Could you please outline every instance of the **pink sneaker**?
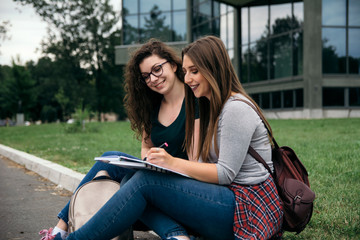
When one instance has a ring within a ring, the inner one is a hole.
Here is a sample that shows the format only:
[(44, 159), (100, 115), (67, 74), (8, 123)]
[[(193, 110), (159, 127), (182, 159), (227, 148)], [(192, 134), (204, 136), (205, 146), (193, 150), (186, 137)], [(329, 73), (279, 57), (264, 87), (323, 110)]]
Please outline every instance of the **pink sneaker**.
[(52, 234), (53, 228), (49, 228), (49, 230), (45, 229), (42, 230), (38, 233), (43, 236), (41, 239), (42, 240), (52, 240), (56, 237), (53, 235)]

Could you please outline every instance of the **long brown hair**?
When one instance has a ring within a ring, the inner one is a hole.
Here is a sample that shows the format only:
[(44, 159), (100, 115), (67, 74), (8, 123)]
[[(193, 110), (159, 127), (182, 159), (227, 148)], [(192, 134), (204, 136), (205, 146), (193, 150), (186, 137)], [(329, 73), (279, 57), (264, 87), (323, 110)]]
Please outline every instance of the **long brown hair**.
[(183, 82), (184, 80), (184, 74), (182, 70), (182, 63), (180, 58), (175, 51), (164, 43), (156, 39), (151, 39), (138, 49), (134, 51), (131, 58), (126, 66), (124, 87), (126, 94), (124, 98), (124, 103), (127, 114), (130, 121), (132, 130), (135, 132), (137, 138), (141, 139), (144, 130), (146, 134), (145, 139), (149, 138), (151, 131), (151, 114), (155, 107), (159, 105), (163, 97), (161, 94), (153, 91), (142, 81), (142, 77), (139, 65), (144, 59), (153, 55), (156, 55), (169, 61), (171, 65), (176, 65), (177, 69), (175, 73), (178, 79)]
[[(215, 151), (218, 156), (219, 150), (217, 144), (217, 134), (219, 115), (225, 103), (231, 95), (232, 92), (241, 93), (254, 104), (262, 115), (260, 108), (250, 96), (246, 93), (237, 76), (226, 49), (223, 43), (219, 38), (212, 36), (208, 36), (199, 39), (185, 47), (182, 52), (182, 60), (185, 54), (190, 58), (197, 69), (209, 83), (211, 92), (210, 101), (205, 97), (199, 97), (200, 127), (198, 150), (198, 154), (197, 158), (201, 157), (204, 162), (208, 161), (209, 154), (213, 138), (215, 142)], [(193, 138), (194, 114), (195, 109), (194, 107), (195, 97), (190, 87), (186, 85), (185, 89), (186, 103), (186, 128), (185, 145), (188, 150), (192, 144)], [(271, 131), (270, 124), (266, 123)]]

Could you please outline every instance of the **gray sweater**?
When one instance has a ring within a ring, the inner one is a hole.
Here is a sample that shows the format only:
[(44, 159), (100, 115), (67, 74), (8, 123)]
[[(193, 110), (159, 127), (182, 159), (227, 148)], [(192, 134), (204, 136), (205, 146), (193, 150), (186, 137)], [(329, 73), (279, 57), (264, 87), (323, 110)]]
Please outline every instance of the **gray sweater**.
[(219, 150), (219, 156), (216, 155), (214, 148), (211, 149), (209, 161), (216, 164), (218, 174), (219, 184), (224, 185), (228, 185), (234, 182), (243, 185), (251, 185), (260, 183), (267, 179), (269, 174), (265, 167), (248, 154), (249, 144), (259, 153), (273, 171), (273, 166), (271, 158), (271, 146), (268, 138), (266, 129), (258, 114), (249, 106), (245, 102), (233, 100), (237, 98), (247, 99), (242, 95), (238, 94), (229, 98), (225, 104), (219, 118), (217, 137), (217, 142)]

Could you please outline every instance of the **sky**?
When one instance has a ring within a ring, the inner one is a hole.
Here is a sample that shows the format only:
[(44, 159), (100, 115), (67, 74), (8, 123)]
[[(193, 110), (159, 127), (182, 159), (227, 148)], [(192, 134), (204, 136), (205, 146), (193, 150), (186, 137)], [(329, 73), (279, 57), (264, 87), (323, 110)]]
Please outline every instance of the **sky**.
[(11, 38), (0, 42), (0, 65), (11, 65), (13, 57), (14, 60), (18, 54), (20, 57), (21, 63), (31, 60), (35, 61), (41, 56), (40, 51), (35, 52), (37, 48), (40, 49), (41, 45), (40, 46), (41, 41), (46, 35), (46, 29), (47, 25), (35, 12), (31, 6), (25, 6), (15, 3), (11, 0), (0, 0), (0, 22), (6, 21), (10, 21), (11, 26), (8, 29), (7, 35)]
[[(8, 29), (7, 36), (11, 38), (4, 41), (0, 40), (0, 65), (12, 65), (12, 59), (17, 59), (18, 55), (20, 58), (21, 64), (25, 64), (26, 61), (32, 60), (36, 62), (41, 55), (40, 48), (41, 50), (41, 41), (47, 37), (47, 23), (45, 22), (37, 15), (32, 7), (28, 5), (23, 6), (10, 0), (0, 0), (0, 24), (4, 21), (10, 21), (11, 26)], [(121, 0), (110, 0), (116, 5), (115, 9), (120, 11)]]

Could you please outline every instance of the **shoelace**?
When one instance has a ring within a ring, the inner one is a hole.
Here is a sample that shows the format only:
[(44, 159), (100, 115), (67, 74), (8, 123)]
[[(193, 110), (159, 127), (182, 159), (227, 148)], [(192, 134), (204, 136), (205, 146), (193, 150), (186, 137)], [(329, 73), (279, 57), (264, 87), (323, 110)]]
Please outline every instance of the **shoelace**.
[(44, 236), (40, 239), (43, 240), (52, 240), (56, 237), (53, 235), (51, 235), (51, 234), (53, 230), (53, 228), (49, 228), (49, 230), (45, 229), (42, 230), (38, 233), (41, 235), (42, 235)]

